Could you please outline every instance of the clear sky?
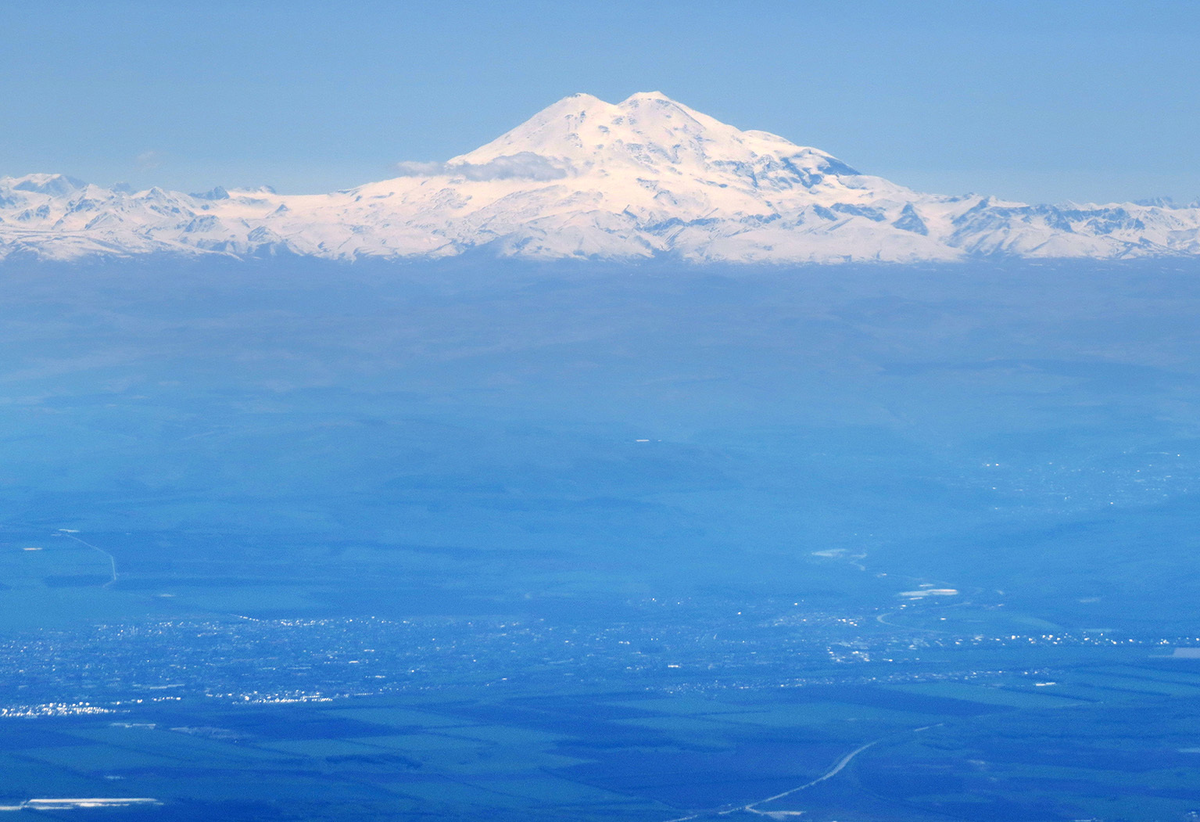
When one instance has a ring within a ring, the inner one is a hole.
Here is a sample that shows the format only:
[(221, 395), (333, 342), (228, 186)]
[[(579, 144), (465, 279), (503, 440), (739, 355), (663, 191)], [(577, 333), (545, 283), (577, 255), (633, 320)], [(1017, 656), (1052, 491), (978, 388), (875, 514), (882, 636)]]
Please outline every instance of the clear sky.
[(1200, 196), (1200, 3), (1193, 0), (922, 2), (569, 2), (271, 2), (41, 2), (0, 4), (0, 176), (57, 170), (105, 185), (120, 181), (188, 190), (266, 184), (288, 192), (319, 192), (387, 178), (398, 160), (441, 160), (481, 145), (564, 95), (582, 90), (616, 103), (635, 91), (656, 90), (738, 127), (764, 129), (831, 152), (853, 166), (921, 190), (951, 193), (974, 191), (1033, 201), (1108, 201), (1167, 195), (1186, 201)]

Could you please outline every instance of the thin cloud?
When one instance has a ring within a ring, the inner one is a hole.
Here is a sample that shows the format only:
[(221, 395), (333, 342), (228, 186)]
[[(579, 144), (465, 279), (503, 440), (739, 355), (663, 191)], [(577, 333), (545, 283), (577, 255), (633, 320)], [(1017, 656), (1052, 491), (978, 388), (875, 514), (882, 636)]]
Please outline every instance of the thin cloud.
[(450, 176), (461, 177), (473, 181), (484, 181), (514, 179), (546, 181), (564, 178), (569, 173), (566, 168), (546, 157), (530, 152), (522, 152), (512, 155), (502, 156), (486, 163), (478, 164), (467, 163), (401, 162), (396, 167), (400, 176), (417, 177)]
[(137, 166), (140, 170), (151, 170), (159, 168), (162, 164), (165, 158), (161, 152), (152, 150), (148, 150), (137, 155), (135, 159)]

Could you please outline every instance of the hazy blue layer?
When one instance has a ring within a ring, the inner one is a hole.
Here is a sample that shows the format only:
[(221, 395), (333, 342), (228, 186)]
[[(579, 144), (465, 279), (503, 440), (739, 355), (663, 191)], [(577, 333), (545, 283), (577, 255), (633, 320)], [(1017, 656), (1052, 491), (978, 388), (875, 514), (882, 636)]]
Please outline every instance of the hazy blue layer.
[[(80, 606), (88, 615), (211, 611), (274, 614), (503, 613), (613, 606), (625, 597), (726, 592), (887, 604), (919, 578), (1075, 628), (1110, 626), (1189, 629), (1200, 588), (1195, 546), (1199, 266), (1180, 263), (742, 269), (535, 267), (474, 261), (404, 267), (281, 261), (246, 264), (124, 263), (90, 267), (8, 266), (0, 277), (0, 506), (8, 544), (69, 544), (54, 529), (67, 528), (114, 555), (121, 579)], [(75, 552), (9, 553), (10, 572), (53, 579), (46, 591), (91, 589), (109, 573), (103, 554), (69, 542)], [(212, 587), (233, 579), (290, 584), (286, 595), (213, 600)], [(32, 608), (5, 614), (15, 624), (71, 616)], [(170, 580), (175, 598), (156, 597)]]
[(293, 259), (234, 264), (155, 262), (0, 268), (0, 807), (53, 797), (152, 798), (163, 804), (73, 812), (120, 820), (747, 820), (802, 811), (807, 820), (1185, 820), (1200, 814), (1197, 522), (1200, 263), (704, 269), (679, 266), (523, 265), (467, 259), (442, 264), (340, 266)]

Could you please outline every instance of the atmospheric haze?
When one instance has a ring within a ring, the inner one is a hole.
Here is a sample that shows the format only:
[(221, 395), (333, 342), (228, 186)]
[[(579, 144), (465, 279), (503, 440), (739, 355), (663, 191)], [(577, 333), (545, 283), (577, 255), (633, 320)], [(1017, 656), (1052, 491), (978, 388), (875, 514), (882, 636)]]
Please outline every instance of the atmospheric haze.
[(537, 259), (573, 258), (632, 261), (663, 256), (695, 263), (900, 262), (956, 261), (992, 257), (1122, 259), (1147, 256), (1190, 256), (1200, 253), (1200, 207), (1159, 203), (1049, 206), (1007, 202), (980, 195), (945, 196), (920, 193), (856, 170), (819, 149), (802, 147), (767, 132), (738, 130), (657, 93), (641, 93), (614, 106), (584, 93), (565, 98), (488, 144), (444, 163), (400, 163), (401, 177), (330, 194), (281, 196), (268, 189), (184, 194), (154, 188), (139, 192), (114, 191), (51, 173), (0, 179), (0, 254), (62, 260), (149, 254), (300, 255), (342, 260), (383, 257), (405, 259), (439, 258), (482, 248), (491, 254)]
[(325, 195), (219, 188), (203, 193), (104, 188), (52, 173), (0, 178), (0, 811), (126, 820), (429, 820), (682, 822), (686, 820), (1193, 820), (1200, 817), (1200, 636), (1197, 519), (1200, 482), (1200, 207), (1169, 204), (1036, 205), (916, 192), (768, 132), (739, 130), (652, 91), (612, 104), (584, 93), (566, 97), (483, 147), (441, 162), (402, 161), (391, 179)]

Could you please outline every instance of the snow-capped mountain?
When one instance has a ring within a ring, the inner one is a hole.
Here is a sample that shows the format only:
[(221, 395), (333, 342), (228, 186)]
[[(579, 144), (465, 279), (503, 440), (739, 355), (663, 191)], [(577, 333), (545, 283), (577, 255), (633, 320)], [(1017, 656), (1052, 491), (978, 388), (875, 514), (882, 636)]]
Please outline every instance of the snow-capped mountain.
[(1126, 204), (1059, 207), (1005, 202), (978, 196), (954, 197), (919, 193), (854, 169), (826, 153), (765, 132), (739, 130), (655, 93), (640, 93), (615, 106), (583, 93), (563, 99), (489, 144), (443, 163), (401, 163), (397, 178), (325, 195), (279, 195), (268, 189), (184, 194), (154, 188), (136, 193), (102, 188), (57, 174), (0, 179), (0, 258), (15, 254), (57, 259), (159, 252), (245, 256), (286, 253), (344, 259), (367, 257), (442, 257), (482, 247), (501, 255), (540, 258), (584, 257), (618, 259), (672, 255), (689, 261), (750, 263), (955, 260), (984, 255), (1109, 258), (1200, 253), (1200, 208)]

